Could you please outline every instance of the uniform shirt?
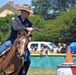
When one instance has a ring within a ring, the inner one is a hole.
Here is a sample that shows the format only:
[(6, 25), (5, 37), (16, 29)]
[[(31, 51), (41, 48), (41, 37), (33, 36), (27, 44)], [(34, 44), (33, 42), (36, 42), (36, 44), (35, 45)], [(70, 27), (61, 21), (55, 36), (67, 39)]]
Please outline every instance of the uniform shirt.
[[(18, 34), (18, 30), (25, 30), (25, 32), (27, 27), (32, 27), (32, 23), (26, 18), (23, 22), (20, 15), (15, 17), (14, 16), (14, 21), (11, 21), (11, 26), (12, 24), (11, 29), (11, 34), (9, 38), (11, 41), (12, 39), (15, 40), (16, 39)], [(32, 36), (31, 34), (30, 36)]]

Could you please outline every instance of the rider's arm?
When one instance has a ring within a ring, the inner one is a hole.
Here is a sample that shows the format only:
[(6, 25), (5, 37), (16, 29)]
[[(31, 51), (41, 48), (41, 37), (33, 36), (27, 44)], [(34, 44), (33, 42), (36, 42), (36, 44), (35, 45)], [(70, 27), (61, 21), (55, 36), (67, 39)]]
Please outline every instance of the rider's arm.
[(14, 30), (24, 30), (22, 29), (26, 30), (28, 28), (26, 27), (19, 21), (17, 17), (13, 17), (11, 21), (11, 24)]

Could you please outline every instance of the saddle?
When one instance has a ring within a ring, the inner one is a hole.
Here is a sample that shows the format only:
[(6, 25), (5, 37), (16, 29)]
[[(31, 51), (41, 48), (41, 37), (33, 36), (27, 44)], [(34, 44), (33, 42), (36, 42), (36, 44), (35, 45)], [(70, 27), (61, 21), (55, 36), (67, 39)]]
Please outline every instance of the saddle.
[(6, 55), (10, 49), (10, 47), (4, 51), (0, 54), (0, 58)]

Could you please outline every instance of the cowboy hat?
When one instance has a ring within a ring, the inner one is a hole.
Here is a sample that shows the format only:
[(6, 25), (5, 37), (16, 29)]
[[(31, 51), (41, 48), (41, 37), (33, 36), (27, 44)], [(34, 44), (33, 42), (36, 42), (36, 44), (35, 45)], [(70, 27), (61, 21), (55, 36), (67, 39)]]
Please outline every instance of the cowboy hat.
[(23, 4), (19, 9), (19, 11), (24, 10), (30, 12), (28, 13), (33, 13), (32, 9), (31, 11), (31, 6), (27, 5), (28, 4)]

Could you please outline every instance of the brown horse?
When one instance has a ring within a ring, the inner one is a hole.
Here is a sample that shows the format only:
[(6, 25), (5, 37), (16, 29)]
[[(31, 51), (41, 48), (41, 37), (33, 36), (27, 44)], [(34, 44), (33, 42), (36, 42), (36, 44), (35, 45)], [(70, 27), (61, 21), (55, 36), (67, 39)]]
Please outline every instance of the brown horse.
[(19, 36), (18, 36), (16, 40), (14, 42), (10, 49), (2, 55), (1, 54), (0, 61), (0, 75), (18, 75), (18, 71), (19, 73), (21, 66), (22, 68), (23, 62), (23, 56), (25, 52), (27, 45), (29, 42), (28, 37), (21, 35)]

